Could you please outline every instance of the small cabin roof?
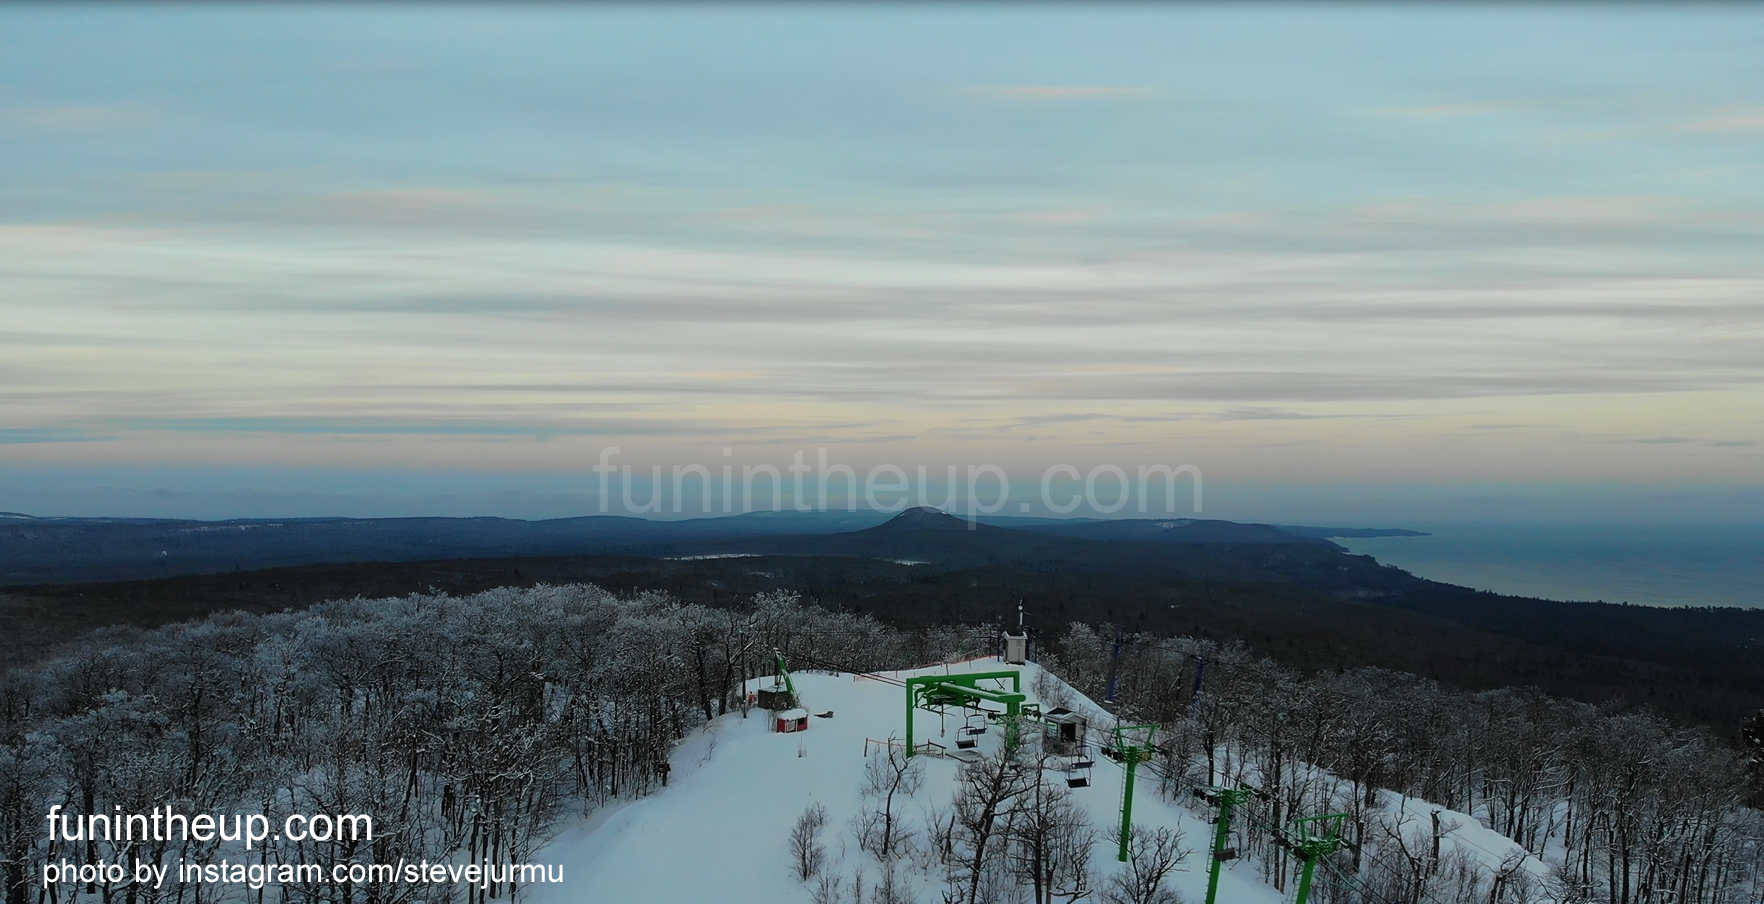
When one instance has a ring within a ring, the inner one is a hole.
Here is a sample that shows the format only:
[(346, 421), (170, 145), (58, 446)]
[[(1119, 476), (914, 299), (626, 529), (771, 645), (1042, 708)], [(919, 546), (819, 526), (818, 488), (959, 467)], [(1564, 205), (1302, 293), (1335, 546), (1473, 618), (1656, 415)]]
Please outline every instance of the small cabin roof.
[(809, 718), (809, 714), (806, 709), (797, 708), (782, 711), (776, 714), (778, 718), (788, 720), (800, 720)]

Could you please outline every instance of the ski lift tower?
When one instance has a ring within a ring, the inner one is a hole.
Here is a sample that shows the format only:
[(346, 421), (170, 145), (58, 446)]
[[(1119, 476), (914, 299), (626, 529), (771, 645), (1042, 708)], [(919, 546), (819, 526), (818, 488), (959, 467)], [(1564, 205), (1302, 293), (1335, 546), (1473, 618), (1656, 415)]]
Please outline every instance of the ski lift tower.
[(1195, 788), (1193, 794), (1219, 811), (1215, 820), (1215, 837), (1209, 871), (1208, 889), (1205, 904), (1215, 904), (1220, 873), (1223, 861), (1236, 859), (1239, 855), (1236, 849), (1228, 846), (1231, 820), (1233, 810), (1261, 792), (1252, 786), (1245, 785), (1237, 788), (1228, 788), (1217, 786), (1204, 786)]
[(1129, 861), (1129, 845), (1134, 784), (1138, 764), (1150, 759), (1155, 750), (1154, 740), (1158, 727), (1155, 723), (1142, 725), (1118, 726), (1114, 729), (1115, 752), (1123, 761), (1125, 770), (1120, 805), (1121, 821), (1117, 859), (1121, 862)]
[[(908, 758), (914, 754), (914, 713), (918, 708), (935, 709), (941, 712), (952, 706), (979, 711), (982, 703), (995, 703), (1004, 706), (1005, 734), (1012, 744), (1019, 738), (1019, 720), (1025, 708), (1026, 697), (1021, 691), (1021, 673), (1013, 670), (936, 676), (919, 676), (906, 679), (906, 751)], [(980, 686), (981, 681), (1005, 681), (1011, 682), (1012, 691), (1005, 691)]]
[(775, 657), (774, 661), (775, 671), (771, 688), (758, 688), (755, 696), (759, 707), (772, 712), (794, 709), (801, 705), (783, 655), (774, 650)]
[(1332, 854), (1348, 843), (1340, 837), (1341, 828), (1348, 816), (1345, 812), (1309, 817), (1295, 820), (1288, 829), (1274, 833), (1274, 841), (1294, 854), (1303, 864), (1294, 904), (1306, 904), (1310, 893), (1314, 869), (1317, 861)]

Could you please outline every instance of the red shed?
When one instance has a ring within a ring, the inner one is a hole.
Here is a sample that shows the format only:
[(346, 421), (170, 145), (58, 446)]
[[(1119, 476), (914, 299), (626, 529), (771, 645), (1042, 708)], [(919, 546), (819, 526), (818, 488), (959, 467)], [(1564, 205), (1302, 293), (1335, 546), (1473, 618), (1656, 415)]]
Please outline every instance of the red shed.
[(809, 713), (804, 709), (796, 708), (778, 712), (775, 717), (775, 731), (782, 733), (798, 732), (806, 730), (809, 723)]

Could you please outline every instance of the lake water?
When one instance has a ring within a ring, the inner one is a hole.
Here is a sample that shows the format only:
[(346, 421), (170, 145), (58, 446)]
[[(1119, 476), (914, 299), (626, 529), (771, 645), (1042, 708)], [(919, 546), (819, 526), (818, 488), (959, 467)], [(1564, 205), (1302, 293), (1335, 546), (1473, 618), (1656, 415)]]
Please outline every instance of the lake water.
[(1508, 594), (1560, 600), (1597, 600), (1665, 606), (1721, 606), (1764, 608), (1764, 524), (1719, 525), (1549, 524), (1459, 524), (1378, 525), (1429, 531), (1431, 536), (1357, 539), (1338, 538), (1333, 542), (1429, 579)]

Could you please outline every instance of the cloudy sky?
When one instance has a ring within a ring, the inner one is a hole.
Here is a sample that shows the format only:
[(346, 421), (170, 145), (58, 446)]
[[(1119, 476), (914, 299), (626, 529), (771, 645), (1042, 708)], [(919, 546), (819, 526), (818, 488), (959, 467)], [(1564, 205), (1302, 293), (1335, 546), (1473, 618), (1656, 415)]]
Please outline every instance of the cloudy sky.
[(1034, 482), (1050, 464), (1193, 464), (1208, 476), (1208, 511), (1223, 517), (1755, 517), (1764, 498), (1764, 8), (1756, 6), (1087, 5), (669, 6), (36, 6), (0, 5), (0, 507), (40, 514), (570, 514), (588, 510), (598, 449), (617, 444), (622, 464), (787, 462), (799, 448), (857, 466), (992, 463)]

